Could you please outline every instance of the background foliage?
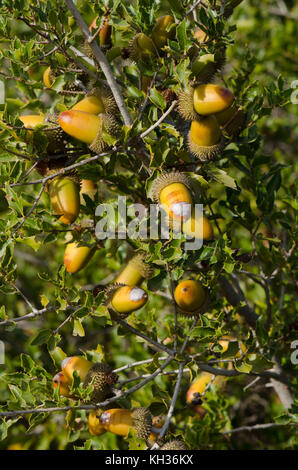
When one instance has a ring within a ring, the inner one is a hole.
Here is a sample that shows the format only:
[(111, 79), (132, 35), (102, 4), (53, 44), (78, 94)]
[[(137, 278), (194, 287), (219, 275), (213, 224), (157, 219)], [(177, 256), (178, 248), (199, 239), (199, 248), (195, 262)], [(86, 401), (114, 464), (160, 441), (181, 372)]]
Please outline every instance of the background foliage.
[[(43, 1), (0, 0), (1, 78), (5, 84), (6, 102), (1, 107), (0, 136), (0, 208), (0, 257), (0, 338), (5, 344), (5, 365), (0, 365), (1, 411), (69, 406), (69, 400), (54, 393), (50, 382), (64, 357), (84, 353), (92, 360), (104, 360), (114, 368), (145, 359), (155, 359), (135, 369), (138, 375), (153, 373), (159, 365), (158, 357), (165, 355), (126, 328), (112, 323), (106, 308), (101, 305), (102, 296), (93, 297), (91, 290), (96, 284), (110, 282), (124, 265), (131, 248), (143, 248), (156, 268), (154, 277), (148, 281), (149, 302), (142, 310), (130, 316), (128, 324), (172, 349), (175, 332), (181, 347), (193, 321), (180, 318), (176, 331), (171, 296), (170, 276), (174, 282), (183, 276), (197, 278), (209, 289), (211, 298), (208, 313), (192, 331), (186, 353), (199, 355), (200, 363), (207, 364), (221, 356), (218, 340), (225, 334), (233, 335), (247, 345), (250, 353), (232, 365), (239, 375), (224, 378), (224, 390), (212, 385), (202, 401), (208, 413), (200, 420), (186, 404), (185, 393), (199, 369), (198, 363), (187, 361), (175, 410), (169, 429), (169, 436), (183, 436), (192, 449), (291, 449), (297, 446), (294, 431), (296, 404), (286, 410), (269, 379), (263, 376), (249, 388), (244, 387), (255, 379), (251, 374), (270, 370), (277, 357), (290, 382), (293, 394), (297, 383), (294, 365), (290, 362), (291, 342), (297, 338), (297, 321), (295, 317), (295, 208), (295, 160), (297, 145), (297, 105), (291, 102), (292, 82), (298, 78), (297, 51), (297, 9), (293, 1), (247, 0), (237, 7), (229, 21), (202, 6), (197, 6), (197, 21), (217, 43), (227, 43), (227, 64), (216, 80), (231, 89), (250, 117), (249, 127), (224, 150), (219, 160), (202, 166), (192, 164), (185, 143), (185, 127), (176, 111), (145, 138), (152, 174), (142, 167), (133, 143), (124, 151), (116, 152), (78, 168), (78, 176), (99, 182), (99, 201), (116, 202), (118, 195), (126, 195), (129, 202), (149, 203), (145, 189), (159, 170), (178, 168), (190, 172), (215, 231), (215, 239), (195, 252), (183, 252), (182, 241), (105, 241), (85, 269), (70, 277), (62, 264), (65, 246), (72, 238), (94, 243), (93, 231), (83, 228), (87, 220), (95, 223), (94, 212), (97, 201), (87, 200), (74, 229), (68, 230), (54, 217), (47, 194), (43, 193), (31, 216), (18, 228), (37, 197), (41, 185), (14, 186), (33, 164), (27, 159), (41, 157), (36, 148), (44, 149), (45, 139), (43, 132), (37, 132), (35, 145), (23, 143), (24, 132), (18, 119), (20, 114), (67, 110), (84, 95), (59, 94), (65, 83), (75, 80), (78, 74), (67, 65), (72, 46), (81, 51), (83, 41), (81, 32), (63, 0)], [(193, 15), (185, 15), (194, 3), (186, 1), (87, 1), (77, 1), (77, 7), (87, 24), (109, 11), (113, 32), (113, 49), (106, 53), (134, 122), (131, 130), (124, 124), (117, 145), (149, 128), (169, 106), (161, 92), (170, 88), (176, 93), (191, 80), (187, 53), (196, 28)], [(132, 437), (125, 439), (109, 434), (91, 438), (86, 424), (87, 410), (73, 412), (41, 413), (2, 419), (0, 449), (19, 443), (23, 449), (108, 449), (147, 448)], [(177, 25), (176, 38), (169, 42), (168, 55), (159, 58), (157, 64), (131, 63), (125, 58), (112, 58), (117, 47), (126, 48), (137, 31), (150, 33), (157, 17), (170, 11), (175, 17)], [(156, 415), (167, 414), (178, 374), (160, 376), (133, 394), (119, 401), (122, 406), (147, 406)], [(236, 291), (241, 289), (258, 318), (255, 328), (240, 319), (237, 306), (231, 306), (222, 289), (222, 275)], [(140, 74), (153, 78), (156, 69), (164, 78), (153, 85), (146, 108), (139, 120), (138, 113), (145, 99), (140, 87)], [(51, 90), (44, 90), (41, 74), (49, 64), (54, 70), (65, 67)], [(261, 423), (278, 423), (283, 425), (262, 430), (223, 434), (230, 429)], [(75, 143), (77, 163), (90, 155), (83, 145)], [(120, 373), (120, 381), (134, 376), (133, 368)], [(33, 181), (41, 177), (34, 171), (22, 181)], [(8, 322), (32, 312), (34, 318)], [(89, 68), (103, 79), (102, 70)], [(167, 370), (177, 370), (176, 360)], [(232, 351), (228, 350), (225, 357), (230, 359)]]

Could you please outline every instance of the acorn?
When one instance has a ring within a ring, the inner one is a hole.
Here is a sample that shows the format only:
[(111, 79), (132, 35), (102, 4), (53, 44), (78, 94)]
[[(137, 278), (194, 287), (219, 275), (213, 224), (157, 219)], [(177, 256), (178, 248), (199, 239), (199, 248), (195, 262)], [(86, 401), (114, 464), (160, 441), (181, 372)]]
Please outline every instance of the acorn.
[(61, 366), (62, 366), (62, 370), (64, 375), (71, 384), (73, 380), (73, 372), (76, 371), (80, 378), (82, 382), (84, 381), (88, 372), (92, 366), (92, 362), (91, 362), (80, 356), (75, 356), (71, 357), (68, 357), (63, 360)]
[(132, 312), (137, 310), (144, 306), (148, 299), (148, 295), (144, 290), (139, 287), (129, 286), (121, 284), (113, 284), (106, 288), (105, 293), (105, 303), (117, 314), (122, 318), (124, 318), (132, 313)]
[(71, 385), (71, 382), (68, 377), (67, 378), (63, 371), (61, 371), (54, 376), (52, 380), (52, 384), (55, 389), (59, 387), (59, 389), (60, 395), (69, 398), (71, 397), (70, 389)]
[(94, 115), (94, 114), (76, 110), (71, 110), (60, 113), (58, 121), (62, 129), (68, 134), (82, 142), (86, 143), (93, 152), (100, 153), (109, 146), (104, 140), (102, 136), (103, 131), (107, 132), (108, 134), (115, 135), (118, 127), (116, 121), (111, 115), (105, 114)]
[(179, 282), (175, 290), (174, 294), (175, 302), (179, 308), (180, 312), (186, 315), (199, 314), (205, 311), (208, 300), (208, 296), (207, 292), (198, 281), (192, 280), (184, 280)]
[(205, 116), (223, 111), (231, 105), (234, 99), (234, 96), (232, 92), (226, 88), (218, 85), (207, 83), (209, 84), (201, 84), (195, 87), (190, 88), (187, 92), (181, 91), (178, 96), (178, 111), (183, 118), (187, 120), (199, 120), (201, 116)]
[(162, 49), (167, 43), (168, 39), (173, 39), (175, 36), (175, 28), (170, 28), (171, 25), (175, 23), (174, 18), (170, 15), (164, 15), (166, 16), (159, 17), (156, 21), (156, 23), (151, 33), (151, 37), (157, 49)]
[(207, 372), (202, 372), (194, 381), (191, 385), (187, 391), (186, 398), (186, 402), (191, 405), (196, 405), (201, 403), (201, 401), (200, 397), (204, 392), (207, 386), (211, 381), (213, 379), (213, 375)]
[(153, 268), (149, 264), (145, 262), (146, 257), (145, 253), (140, 252), (133, 256), (129, 261), (126, 266), (117, 277), (114, 282), (119, 284), (123, 284), (129, 286), (138, 286), (142, 283), (144, 279), (150, 278), (153, 274)]
[(217, 65), (215, 61), (215, 57), (214, 54), (203, 54), (205, 55), (198, 56), (195, 58), (191, 64), (191, 69), (192, 71), (195, 75), (197, 80), (201, 82), (208, 82), (210, 81), (217, 70)]
[(79, 184), (75, 177), (69, 176), (57, 176), (48, 182), (47, 187), (51, 203), (53, 209), (56, 214), (62, 216), (58, 219), (63, 223), (69, 225), (75, 221), (79, 213), (80, 209), (80, 195), (79, 193), (80, 189)]
[[(23, 123), (26, 128), (31, 129), (35, 129), (36, 127), (41, 125), (46, 126), (46, 130), (44, 130), (44, 134), (47, 138), (48, 142), (48, 145), (46, 149), (47, 153), (54, 153), (63, 150), (65, 145), (66, 134), (64, 132), (59, 126), (58, 121), (58, 114), (49, 114), (47, 115), (29, 115), (19, 116), (19, 118)], [(28, 131), (27, 135), (29, 141), (32, 131)], [(54, 128), (51, 130), (49, 129)]]
[(169, 173), (165, 173), (157, 177), (150, 188), (149, 197), (160, 204), (169, 216), (171, 219), (180, 220), (187, 220), (191, 214), (191, 207), (193, 202), (191, 190), (192, 190), (191, 180), (183, 173), (173, 171)]
[(44, 71), (43, 76), (43, 81), (44, 85), (48, 88), (51, 88), (55, 80), (56, 76), (55, 72), (52, 70), (50, 66)]
[(79, 271), (85, 267), (88, 263), (94, 254), (97, 248), (91, 248), (87, 246), (79, 246), (79, 244), (75, 242), (69, 243), (66, 247), (64, 255), (64, 264), (68, 273), (75, 273)]
[(212, 84), (202, 84), (195, 87), (193, 95), (193, 105), (196, 112), (200, 115), (204, 115), (204, 116), (220, 112), (227, 108), (231, 105), (234, 100), (234, 96), (232, 92), (226, 88), (218, 85)]
[(96, 404), (102, 402), (113, 395), (112, 389), (111, 387), (117, 382), (118, 378), (117, 374), (113, 373), (111, 367), (106, 364), (102, 363), (95, 363), (91, 367), (86, 374), (84, 381), (84, 388), (91, 384), (93, 389), (91, 401)]
[(189, 450), (188, 446), (181, 440), (171, 440), (173, 441), (169, 441), (166, 443), (161, 447), (160, 446), (160, 450)]
[(100, 416), (100, 420), (105, 430), (121, 436), (128, 436), (129, 432), (131, 428), (135, 431), (137, 437), (143, 439), (147, 439), (150, 434), (152, 427), (152, 416), (149, 410), (146, 408), (139, 407), (132, 410), (122, 409), (112, 409), (104, 411)]
[(94, 181), (85, 179), (80, 181), (80, 201), (82, 205), (86, 204), (85, 200), (83, 196), (86, 195), (91, 199), (94, 201), (98, 190), (97, 184)]
[[(152, 427), (159, 429), (161, 429), (164, 424), (166, 420), (166, 416), (164, 415), (161, 415), (153, 417), (152, 423)], [(151, 431), (150, 435), (148, 438), (148, 442), (150, 446), (153, 446), (156, 441), (157, 441), (159, 437), (159, 433), (155, 432), (156, 431)]]
[[(203, 214), (203, 217), (197, 217), (194, 208), (193, 208), (191, 213), (191, 217), (182, 223), (182, 233), (192, 238), (199, 239), (208, 240), (213, 237), (213, 229), (211, 224), (209, 220)], [(181, 232), (181, 226), (180, 222), (173, 221), (173, 229)]]
[(207, 116), (198, 121), (192, 121), (188, 135), (188, 146), (190, 151), (197, 157), (199, 161), (204, 162), (214, 160), (224, 148), (224, 139), (221, 133), (217, 119), (213, 115)]
[(133, 61), (137, 62), (140, 60), (144, 62), (148, 61), (156, 55), (156, 48), (152, 39), (143, 33), (137, 33), (131, 41), (129, 45), (129, 51), (130, 57)]
[(102, 410), (93, 410), (89, 413), (88, 418), (88, 426), (90, 434), (94, 436), (98, 436), (104, 434), (106, 431), (103, 426), (100, 420), (100, 415), (102, 414)]
[(118, 109), (112, 93), (111, 92), (108, 87), (103, 86), (101, 87), (93, 88), (88, 92), (84, 98), (72, 107), (72, 110), (81, 111), (86, 112), (92, 114), (102, 114), (104, 113), (114, 115), (117, 113)]
[(229, 136), (236, 136), (245, 128), (246, 122), (246, 115), (244, 111), (233, 103), (230, 107), (223, 111), (215, 114), (214, 115), (222, 128), (223, 132)]

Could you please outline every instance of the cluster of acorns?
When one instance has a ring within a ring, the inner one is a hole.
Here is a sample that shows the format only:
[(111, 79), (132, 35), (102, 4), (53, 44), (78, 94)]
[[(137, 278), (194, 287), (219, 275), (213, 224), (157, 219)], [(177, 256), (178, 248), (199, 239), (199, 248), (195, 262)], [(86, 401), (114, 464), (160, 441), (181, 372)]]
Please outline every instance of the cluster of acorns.
[[(198, 45), (209, 39), (199, 28), (194, 35), (196, 42), (189, 52), (192, 72), (197, 79), (189, 84), (189, 90), (178, 93), (178, 110), (183, 119), (191, 122), (188, 138), (189, 151), (201, 162), (213, 160), (222, 150), (229, 140), (244, 128), (246, 117), (242, 110), (235, 105), (233, 93), (224, 87), (209, 83), (224, 61), (225, 50), (219, 51), (223, 56), (219, 59), (209, 54), (201, 54)], [(49, 157), (35, 167), (44, 176), (49, 176), (67, 164), (67, 157), (51, 159), (50, 154), (65, 152), (65, 142), (72, 137), (87, 145), (92, 152), (101, 153), (109, 146), (106, 135), (116, 136), (119, 129), (117, 118), (118, 109), (109, 88), (89, 83), (87, 95), (70, 109), (57, 115), (28, 115), (19, 117), (27, 130), (26, 139), (31, 140), (39, 126), (46, 126), (48, 145), (46, 149)], [(168, 215), (172, 229), (182, 229), (184, 234), (197, 238), (210, 239), (213, 235), (213, 229), (205, 215), (198, 220), (194, 208), (194, 194), (191, 179), (183, 173), (175, 171), (157, 176), (150, 189), (149, 197), (160, 204)], [(153, 269), (147, 262), (145, 253), (138, 253), (133, 257), (111, 285), (105, 289), (105, 302), (113, 318), (125, 318), (148, 302), (148, 294), (140, 286), (144, 280), (152, 277)], [(72, 388), (74, 370), (78, 374), (84, 388), (92, 386), (92, 404), (100, 403), (113, 396), (113, 386), (117, 381), (117, 375), (105, 364), (99, 363), (93, 364), (80, 356), (63, 360), (62, 369), (53, 379), (53, 386), (59, 389), (61, 395), (73, 399)], [(162, 426), (163, 420), (154, 421), (149, 410), (141, 407), (130, 410), (121, 408), (99, 409), (90, 412), (88, 421), (90, 434), (100, 435), (108, 431), (126, 437), (132, 427), (138, 436), (154, 443), (158, 434), (152, 431), (152, 425), (157, 428)], [(97, 191), (96, 183), (88, 180), (79, 181), (75, 172), (49, 179), (47, 189), (53, 210), (63, 224), (72, 224), (78, 216), (80, 209), (80, 195), (86, 194), (93, 199)], [(175, 35), (175, 20), (171, 15), (158, 18), (150, 37), (141, 32), (132, 39), (129, 49), (129, 57), (135, 61), (145, 61), (163, 54), (163, 48)], [(194, 316), (205, 312), (208, 301), (208, 292), (197, 280), (187, 279), (178, 283), (174, 295), (178, 312), (183, 315)], [(67, 245), (64, 257), (64, 263), (69, 273), (75, 273), (84, 268), (97, 249), (75, 242)], [(194, 406), (197, 398), (203, 393), (213, 377), (209, 374), (203, 374), (191, 385), (186, 401)], [(105, 22), (99, 34), (100, 45), (104, 48), (111, 42), (111, 27)], [(51, 88), (57, 76), (48, 66), (43, 76), (45, 87)], [(165, 443), (160, 449), (186, 449), (185, 444), (179, 440)], [(230, 13), (240, 1), (229, 0)], [(86, 53), (92, 57), (90, 46), (86, 43), (84, 47)], [(145, 76), (142, 84), (145, 90), (150, 85)], [(210, 2), (214, 8), (216, 2)]]
[[(73, 399), (76, 399), (71, 390), (75, 371), (84, 387), (92, 386), (92, 392), (91, 403), (96, 404), (103, 402), (114, 395), (113, 388), (119, 378), (106, 363), (93, 363), (82, 357), (75, 356), (67, 358), (62, 361), (62, 370), (54, 376), (52, 383), (54, 388), (59, 390), (60, 395)], [(152, 427), (160, 428), (164, 421), (157, 422), (153, 419), (149, 409), (142, 407), (136, 407), (131, 410), (122, 408), (113, 408), (109, 409), (97, 408), (89, 412), (88, 421), (88, 427), (91, 435), (98, 436), (108, 432), (121, 436), (126, 437), (132, 429), (138, 438), (147, 440), (151, 446), (157, 438), (158, 434), (153, 432)], [(182, 440), (172, 440), (162, 445), (160, 449), (177, 450), (188, 449)]]

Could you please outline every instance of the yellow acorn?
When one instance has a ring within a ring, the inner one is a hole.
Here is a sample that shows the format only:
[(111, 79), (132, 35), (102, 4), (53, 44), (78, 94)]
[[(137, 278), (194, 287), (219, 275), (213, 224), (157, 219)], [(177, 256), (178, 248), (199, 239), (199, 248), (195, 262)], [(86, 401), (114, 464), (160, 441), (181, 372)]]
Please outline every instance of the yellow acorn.
[(67, 377), (66, 376), (63, 371), (61, 371), (55, 375), (52, 381), (53, 388), (55, 388), (55, 389), (59, 387), (60, 395), (69, 398), (71, 397), (70, 389), (72, 381)]
[(205, 116), (220, 112), (224, 110), (230, 106), (234, 100), (234, 96), (232, 92), (226, 88), (221, 86), (208, 83), (209, 84), (201, 84), (186, 91), (181, 91), (178, 95), (178, 110), (180, 114), (184, 119), (193, 121), (194, 120), (199, 120), (201, 116)]
[(96, 183), (91, 180), (83, 179), (85, 180), (81, 180), (80, 187), (80, 200), (82, 205), (86, 205), (83, 195), (87, 195), (88, 197), (94, 201), (98, 190), (97, 185)]
[(204, 392), (207, 386), (211, 381), (213, 377), (213, 375), (207, 372), (203, 372), (199, 374), (199, 375), (194, 381), (191, 385), (187, 391), (186, 398), (186, 402), (189, 404), (197, 404), (201, 402), (200, 397)]
[(140, 60), (145, 62), (156, 55), (156, 48), (151, 38), (143, 33), (138, 33), (131, 41), (129, 47), (130, 55), (131, 59), (136, 62)]
[(224, 142), (217, 119), (212, 115), (211, 116), (207, 116), (198, 121), (197, 120), (192, 122), (188, 136), (188, 146), (190, 151), (202, 162), (213, 160), (224, 148)]
[(107, 87), (103, 86), (103, 87), (94, 88), (88, 92), (85, 98), (84, 98), (71, 108), (75, 111), (81, 111), (86, 112), (92, 114), (101, 114), (105, 113), (110, 114), (116, 114), (118, 110), (117, 106), (112, 93)]
[[(211, 224), (209, 220), (205, 216), (201, 217), (197, 217), (194, 209), (192, 209), (191, 217), (182, 223), (182, 233), (188, 236), (196, 239), (200, 239), (207, 240), (213, 238), (213, 229)], [(174, 222), (173, 226), (174, 230), (181, 230), (180, 222)]]
[(94, 254), (96, 249), (95, 248), (91, 248), (87, 246), (78, 246), (78, 243), (72, 242), (74, 243), (69, 243), (66, 247), (64, 255), (64, 264), (66, 267), (67, 272), (71, 273), (75, 273), (79, 271), (85, 267), (90, 260)]
[(193, 103), (195, 111), (200, 115), (208, 115), (220, 112), (229, 107), (232, 103), (234, 99), (234, 96), (232, 92), (226, 88), (218, 85), (212, 84), (202, 84), (197, 86), (194, 90), (193, 99)]
[(166, 443), (161, 447), (160, 446), (160, 450), (189, 450), (189, 447), (181, 440), (171, 440), (173, 441), (169, 441)]
[(148, 299), (148, 295), (144, 290), (139, 287), (130, 286), (119, 284), (113, 284), (106, 289), (105, 294), (105, 301), (107, 305), (110, 305), (113, 310), (122, 317), (125, 317), (134, 311), (139, 309), (144, 306)]
[(92, 362), (89, 361), (82, 357), (78, 356), (74, 356), (72, 357), (68, 357), (63, 360), (61, 366), (62, 366), (62, 370), (64, 375), (70, 383), (72, 383), (73, 377), (73, 372), (76, 371), (82, 381), (84, 381), (88, 372), (92, 366)]
[(133, 256), (122, 271), (117, 277), (114, 282), (120, 284), (124, 284), (128, 286), (137, 286), (141, 284), (143, 280), (151, 277), (153, 273), (153, 268), (149, 264), (145, 262), (146, 254), (144, 253), (138, 253)]
[(103, 426), (100, 420), (100, 416), (103, 412), (100, 410), (93, 410), (89, 413), (88, 420), (88, 426), (90, 434), (94, 436), (98, 436), (104, 434), (106, 431)]
[(175, 29), (169, 27), (176, 22), (171, 15), (166, 15), (158, 18), (154, 27), (151, 34), (151, 37), (157, 49), (162, 49), (167, 43), (168, 39), (173, 39), (175, 36)]
[(151, 199), (159, 203), (167, 213), (171, 219), (180, 220), (187, 220), (191, 214), (191, 208), (193, 201), (191, 191), (192, 190), (191, 181), (184, 173), (174, 172), (165, 173), (157, 177), (154, 181), (150, 189), (149, 196)]
[(68, 134), (84, 143), (88, 144), (90, 149), (96, 153), (102, 152), (107, 146), (107, 145), (102, 136), (103, 130), (109, 134), (113, 134), (116, 132), (117, 126), (115, 119), (111, 115), (103, 114), (98, 115), (76, 110), (71, 110), (60, 113), (58, 121), (62, 129)]
[(69, 176), (57, 176), (51, 180), (48, 184), (48, 190), (50, 198), (51, 204), (55, 213), (61, 216), (60, 221), (65, 224), (69, 224), (73, 223), (76, 219), (79, 213), (80, 209), (80, 199), (79, 190), (80, 190), (78, 182), (73, 178)]
[(148, 409), (139, 407), (132, 410), (122, 409), (112, 409), (104, 411), (100, 416), (100, 420), (105, 430), (113, 433), (119, 435), (126, 437), (128, 434), (131, 428), (133, 428), (138, 438), (147, 439), (150, 434), (152, 426), (152, 417), (150, 412)]
[(44, 71), (43, 77), (43, 81), (44, 85), (48, 88), (52, 88), (51, 87), (55, 79), (55, 74), (52, 70), (50, 66)]
[(202, 313), (207, 303), (208, 297), (207, 292), (198, 281), (192, 280), (184, 280), (179, 282), (175, 290), (174, 295), (175, 301), (181, 311), (185, 314), (195, 314)]

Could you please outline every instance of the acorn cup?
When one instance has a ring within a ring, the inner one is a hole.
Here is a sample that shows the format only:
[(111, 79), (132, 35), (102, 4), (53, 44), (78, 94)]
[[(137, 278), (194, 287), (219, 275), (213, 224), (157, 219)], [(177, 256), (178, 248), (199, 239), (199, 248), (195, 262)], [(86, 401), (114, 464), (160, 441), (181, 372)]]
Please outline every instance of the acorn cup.
[(154, 181), (150, 189), (149, 196), (152, 200), (158, 202), (163, 208), (169, 216), (170, 218), (178, 221), (182, 220), (186, 220), (190, 217), (193, 203), (191, 179), (183, 173), (173, 171), (169, 173), (165, 173), (157, 177)]
[(88, 263), (96, 251), (95, 247), (91, 248), (87, 246), (79, 246), (79, 244), (75, 242), (69, 243), (66, 247), (64, 255), (64, 264), (68, 273), (76, 273), (85, 267)]
[(198, 56), (195, 58), (191, 64), (191, 69), (197, 80), (201, 82), (209, 82), (217, 71), (217, 66), (215, 61), (214, 54), (203, 54), (205, 55)]
[(225, 141), (221, 133), (217, 119), (212, 115), (211, 115), (192, 122), (190, 128), (188, 135), (188, 146), (190, 151), (202, 162), (207, 162), (215, 159), (220, 154), (224, 147)]
[(124, 409), (110, 409), (105, 411), (101, 414), (100, 419), (101, 423), (105, 430), (121, 436), (127, 437), (131, 428), (135, 431), (137, 438), (143, 439), (147, 439), (151, 433), (152, 425), (152, 416), (149, 410), (146, 408), (139, 407), (132, 410)]
[(145, 262), (146, 257), (145, 253), (140, 252), (133, 256), (129, 261), (126, 266), (117, 277), (114, 282), (118, 284), (123, 284), (129, 286), (138, 286), (142, 283), (144, 279), (149, 279), (153, 274), (154, 270), (149, 264)]
[(68, 134), (82, 142), (86, 143), (93, 152), (100, 153), (109, 146), (103, 139), (103, 131), (111, 135), (115, 135), (117, 131), (118, 127), (116, 120), (111, 115), (105, 114), (101, 114), (97, 115), (77, 110), (71, 110), (60, 113), (58, 121), (62, 129)]
[(175, 290), (174, 294), (174, 298), (179, 311), (182, 315), (187, 316), (194, 316), (202, 314), (205, 312), (208, 304), (208, 294), (207, 292), (198, 281), (192, 280), (184, 280), (179, 282)]
[(100, 420), (100, 415), (102, 414), (102, 410), (98, 409), (99, 410), (93, 410), (89, 413), (88, 418), (88, 427), (90, 434), (94, 436), (98, 436), (104, 434), (106, 431), (102, 424)]
[(228, 108), (234, 102), (234, 96), (232, 92), (226, 88), (221, 86), (208, 83), (209, 84), (201, 84), (195, 87), (191, 87), (187, 92), (181, 91), (178, 96), (178, 110), (181, 116), (186, 120), (200, 120), (201, 117), (220, 112)]
[(169, 441), (162, 446), (161, 445), (160, 450), (189, 450), (189, 448), (183, 441), (179, 440), (171, 440), (173, 441)]
[[(59, 126), (58, 121), (58, 114), (49, 114), (47, 115), (29, 115), (19, 116), (19, 118), (23, 123), (25, 128), (34, 130), (38, 126), (46, 126), (46, 130), (39, 130), (44, 133), (48, 141), (46, 152), (49, 154), (63, 151), (65, 146), (67, 136), (64, 132)], [(26, 134), (26, 141), (29, 142), (34, 132), (29, 130)]]
[(102, 363), (94, 363), (91, 367), (86, 374), (83, 385), (85, 388), (92, 384), (92, 390), (91, 403), (97, 404), (113, 396), (112, 386), (117, 382), (118, 378), (117, 374), (113, 373), (111, 367), (106, 364)]
[(175, 24), (174, 18), (170, 15), (164, 15), (166, 16), (159, 17), (156, 21), (156, 23), (151, 33), (151, 37), (155, 45), (158, 50), (162, 49), (167, 43), (168, 39), (173, 39), (175, 36), (175, 28), (170, 28), (171, 25)]
[(113, 115), (117, 114), (118, 110), (116, 103), (112, 94), (108, 87), (103, 86), (99, 87), (93, 88), (88, 92), (84, 98), (72, 107), (72, 111), (81, 111), (96, 115), (105, 113), (108, 114)]
[(152, 39), (143, 33), (139, 33), (134, 36), (129, 45), (129, 55), (131, 59), (136, 62), (141, 61), (145, 62), (153, 58), (157, 53), (156, 47)]
[(140, 287), (124, 285), (124, 284), (115, 283), (109, 286), (105, 290), (105, 303), (112, 312), (110, 312), (112, 315), (115, 314), (115, 318), (119, 317), (121, 318), (125, 318), (133, 312), (143, 307), (148, 299), (148, 294), (142, 289)]
[(74, 222), (78, 216), (80, 211), (80, 193), (79, 195), (80, 188), (78, 180), (75, 176), (58, 176), (50, 180), (47, 184), (47, 191), (48, 191), (52, 207), (55, 213), (60, 216), (59, 220), (64, 224), (68, 225)]

